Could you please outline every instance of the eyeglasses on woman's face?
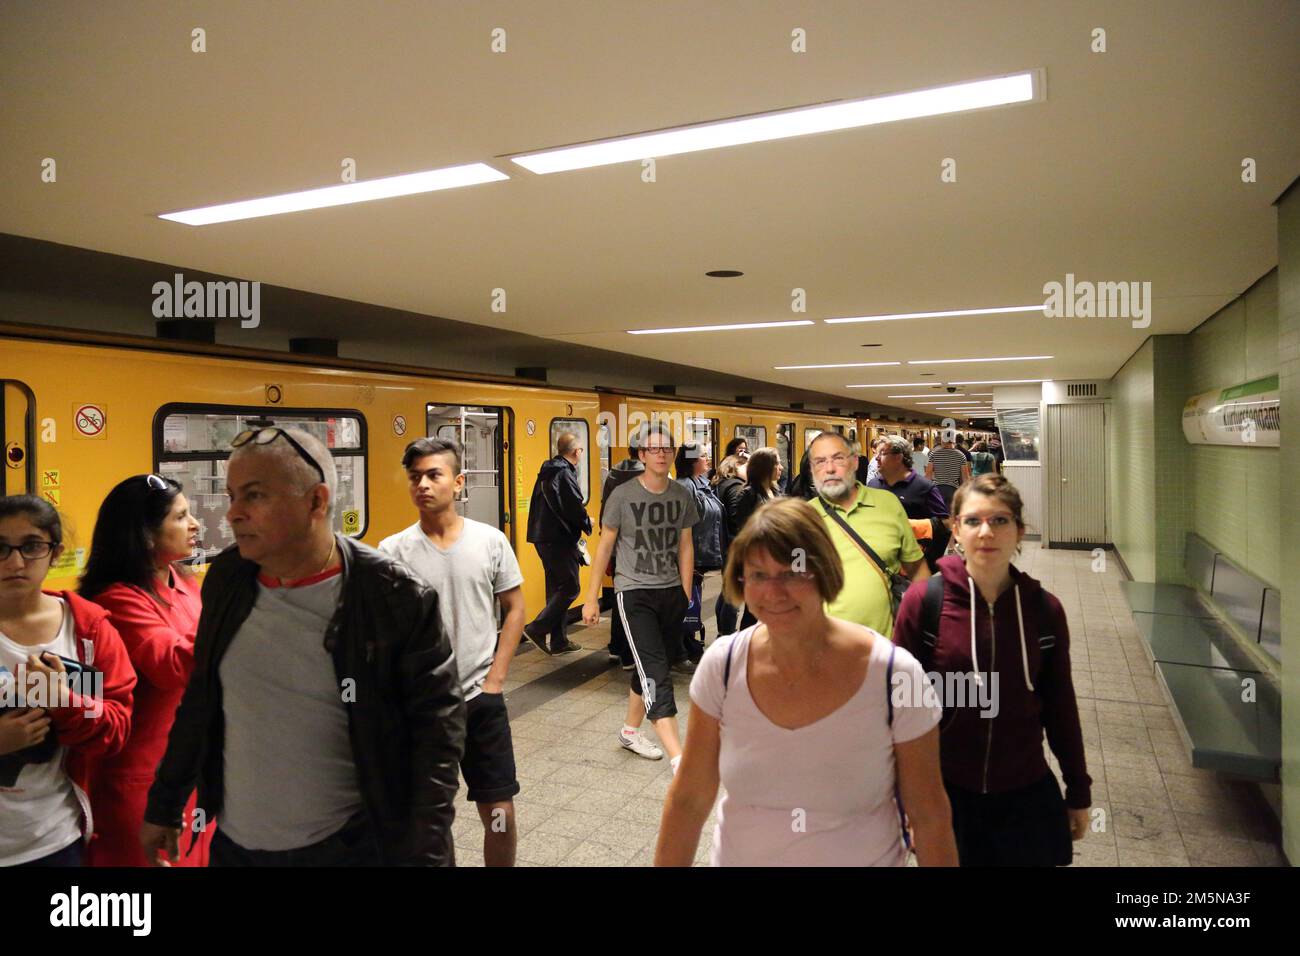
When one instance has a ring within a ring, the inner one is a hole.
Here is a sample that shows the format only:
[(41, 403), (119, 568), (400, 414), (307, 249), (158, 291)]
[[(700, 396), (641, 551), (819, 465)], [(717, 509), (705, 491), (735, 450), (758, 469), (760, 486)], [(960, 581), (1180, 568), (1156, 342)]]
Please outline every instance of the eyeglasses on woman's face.
[(814, 573), (805, 571), (799, 572), (789, 570), (772, 574), (760, 571), (747, 572), (739, 579), (742, 586), (763, 587), (773, 583), (779, 583), (782, 587), (787, 587), (810, 583), (814, 580)]
[(0, 562), (6, 561), (13, 552), (17, 551), (25, 561), (32, 561), (42, 559), (48, 556), (55, 546), (53, 542), (45, 540), (30, 540), (17, 545), (12, 545), (6, 542), (0, 542)]

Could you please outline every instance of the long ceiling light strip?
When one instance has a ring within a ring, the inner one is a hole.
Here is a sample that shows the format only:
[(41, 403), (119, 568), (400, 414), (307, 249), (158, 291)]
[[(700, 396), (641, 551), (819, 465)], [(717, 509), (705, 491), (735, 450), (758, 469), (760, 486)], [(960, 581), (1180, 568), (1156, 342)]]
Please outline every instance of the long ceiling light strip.
[(947, 364), (973, 364), (993, 362), (1003, 362), (1037, 360), (1049, 360), (1055, 357), (1051, 355), (1038, 355), (1034, 356), (1004, 357), (957, 359), (927, 360), (909, 360), (908, 365)]
[(897, 366), (901, 365), (901, 361), (882, 361), (880, 362), (846, 363), (834, 364), (808, 365), (776, 366), (773, 370), (798, 370), (821, 369), (853, 368), (866, 367)]
[(675, 327), (651, 329), (627, 330), (628, 334), (641, 335), (742, 330), (814, 325), (813, 320), (794, 320), (787, 321), (713, 325), (690, 327)]
[(1010, 307), (997, 307), (973, 309), (906, 313), (851, 317), (830, 318), (822, 320), (827, 324), (840, 324), (903, 320), (925, 318), (957, 317), (977, 315), (1034, 312), (1044, 313), (1044, 304)]
[(954, 385), (977, 385), (1000, 384), (1034, 384), (1042, 382), (1051, 382), (1051, 379), (1026, 379), (1022, 380), (990, 380), (968, 381), (951, 381), (947, 384)]
[(370, 201), (506, 180), (511, 177), (483, 163), (463, 165), (320, 188), (162, 214), (158, 218), (197, 226)]
[(1043, 86), (1040, 71), (1029, 71), (1006, 76), (964, 82), (935, 88), (876, 96), (858, 100), (766, 113), (755, 116), (718, 121), (514, 156), (511, 161), (537, 174), (548, 174), (813, 134), (843, 130), (903, 120), (1043, 100)]

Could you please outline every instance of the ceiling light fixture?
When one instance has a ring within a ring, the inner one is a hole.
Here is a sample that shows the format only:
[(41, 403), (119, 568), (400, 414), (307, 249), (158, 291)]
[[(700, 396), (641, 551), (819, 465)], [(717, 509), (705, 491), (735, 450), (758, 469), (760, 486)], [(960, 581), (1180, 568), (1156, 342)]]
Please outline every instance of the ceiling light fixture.
[(724, 331), (799, 326), (806, 326), (816, 324), (811, 320), (794, 320), (788, 321), (716, 325), (689, 327), (679, 327), (652, 329), (627, 330), (628, 334), (639, 335), (664, 334), (698, 332)]
[(1051, 355), (1038, 355), (1034, 356), (983, 358), (960, 359), (926, 360), (909, 360), (908, 365), (939, 364), (951, 364), (1020, 361), (1035, 360), (1049, 360), (1055, 357)]
[(906, 313), (851, 317), (831, 318), (822, 320), (828, 324), (840, 324), (902, 320), (923, 318), (956, 317), (975, 315), (1029, 312), (1044, 312), (1044, 305), (1038, 304), (1029, 306), (984, 308), (976, 309)]
[(897, 366), (902, 364), (898, 361), (888, 361), (884, 362), (870, 362), (815, 365), (777, 366), (773, 370), (827, 369), (884, 366)]
[[(889, 399), (907, 399), (928, 398), (935, 397), (935, 392), (929, 393), (892, 395), (886, 396)], [(951, 393), (952, 397), (965, 397), (966, 393), (955, 392), (957, 393)]]
[(277, 195), (261, 198), (197, 208), (159, 215), (161, 219), (197, 226), (370, 201), (505, 180), (510, 179), (507, 175), (483, 163), (469, 164)]
[(976, 385), (999, 384), (1024, 384), (1046, 382), (1051, 382), (1051, 379), (1027, 379), (1023, 380), (990, 380), (968, 381), (950, 381), (949, 384), (954, 385)]
[(862, 388), (885, 387), (921, 387), (930, 383), (922, 383), (912, 382), (910, 383), (871, 384), (864, 384), (846, 385), (845, 388)]
[(552, 149), (511, 157), (513, 162), (539, 175), (670, 156), (719, 148), (868, 126), (895, 121), (1015, 104), (1045, 99), (1042, 71), (1037, 70), (928, 89), (881, 95), (863, 99), (771, 112)]

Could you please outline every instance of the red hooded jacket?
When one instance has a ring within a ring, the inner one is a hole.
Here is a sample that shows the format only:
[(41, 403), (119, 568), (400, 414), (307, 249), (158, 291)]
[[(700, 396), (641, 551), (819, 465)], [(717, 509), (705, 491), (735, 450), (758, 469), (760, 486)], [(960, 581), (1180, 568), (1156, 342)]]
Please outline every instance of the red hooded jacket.
[[(1034, 579), (1011, 566), (1012, 584), (991, 607), (972, 587), (962, 556), (949, 555), (936, 562), (945, 584), (936, 645), (932, 651), (924, 644), (922, 619), (926, 582), (918, 582), (909, 589), (900, 605), (892, 639), (919, 659), (927, 671), (948, 674), (996, 673), (997, 683), (990, 681), (986, 693), (996, 687), (996, 716), (984, 717), (977, 702), (954, 708), (948, 699), (940, 738), (942, 774), (946, 782), (975, 793), (1001, 793), (1035, 784), (1050, 772), (1041, 746), (1044, 734), (1062, 769), (1068, 807), (1079, 809), (1090, 807), (1090, 784), (1070, 667), (1068, 624), (1061, 603)], [(1041, 647), (1039, 637), (1050, 635), (1056, 639), (1050, 648)], [(1044, 603), (1051, 619), (1039, 621)]]
[(132, 705), (136, 676), (120, 637), (103, 608), (69, 591), (45, 591), (64, 600), (71, 610), (78, 660), (103, 672), (103, 699), (99, 702), (83, 699), (83, 695), (72, 693), (69, 707), (49, 709), (49, 715), (60, 745), (66, 748), (64, 769), (71, 781), (82, 809), (84, 838), (88, 843), (93, 833), (94, 823), (87, 793), (92, 762), (96, 758), (116, 753), (125, 745), (130, 733)]

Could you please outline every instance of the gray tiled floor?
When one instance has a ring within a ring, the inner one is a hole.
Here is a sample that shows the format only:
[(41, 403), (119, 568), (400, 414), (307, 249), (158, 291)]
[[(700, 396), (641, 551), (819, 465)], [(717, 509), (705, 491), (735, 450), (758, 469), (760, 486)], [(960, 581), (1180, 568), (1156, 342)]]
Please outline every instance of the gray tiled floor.
[[(1118, 585), (1123, 576), (1112, 562), (1104, 573), (1093, 573), (1090, 552), (1046, 550), (1027, 542), (1018, 566), (1040, 580), (1065, 606), (1071, 629), (1071, 657), (1099, 829), (1076, 845), (1075, 866), (1237, 866), (1284, 865), (1270, 814), (1253, 788), (1191, 767)], [(620, 749), (615, 738), (626, 708), (627, 674), (615, 667), (511, 720), (522, 793), (516, 798), (520, 865), (603, 866), (651, 865), (661, 808), (670, 777), (667, 761), (647, 761)], [(460, 865), (482, 865), (482, 826), (462, 791), (454, 831)], [(515, 658), (506, 694), (571, 662), (578, 654), (549, 659), (533, 648)], [(588, 649), (602, 652), (608, 640), (608, 620), (594, 628), (574, 630), (572, 637)], [(689, 715), (688, 679), (674, 679), (682, 734)], [(713, 824), (711, 816), (702, 836), (696, 863), (707, 862)], [(716, 574), (706, 586), (706, 594), (717, 594)]]

